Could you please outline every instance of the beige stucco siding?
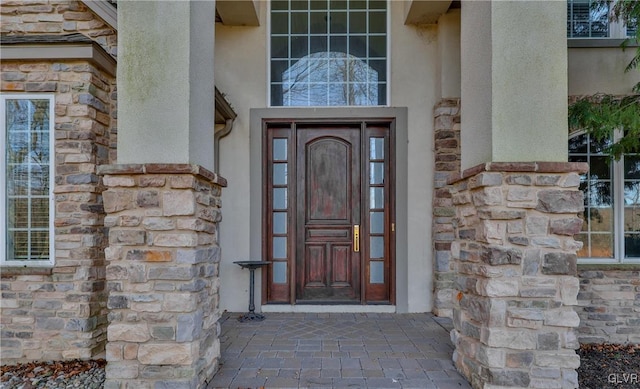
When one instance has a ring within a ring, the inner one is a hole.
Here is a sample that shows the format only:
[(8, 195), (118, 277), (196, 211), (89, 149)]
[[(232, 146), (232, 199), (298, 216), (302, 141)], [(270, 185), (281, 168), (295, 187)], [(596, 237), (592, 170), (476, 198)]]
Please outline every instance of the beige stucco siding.
[[(431, 219), (433, 156), (433, 108), (438, 98), (439, 88), (437, 72), (438, 51), (437, 26), (426, 27), (408, 26), (404, 24), (403, 3), (390, 2), (390, 106), (408, 108), (408, 177), (415, 177), (409, 180), (406, 198), (398, 198), (397, 202), (406, 202), (409, 210), (407, 258), (397, 260), (406, 260), (406, 284), (399, 286), (397, 306), (399, 311), (422, 312), (431, 310), (432, 266)], [(259, 235), (250, 237), (249, 232), (252, 227), (250, 221), (249, 193), (261, 190), (250, 186), (250, 162), (249, 109), (267, 107), (267, 40), (268, 34), (266, 6), (260, 10), (261, 25), (257, 27), (229, 27), (216, 24), (215, 70), (217, 86), (226, 96), (238, 114), (232, 133), (220, 142), (220, 174), (230, 179), (223, 195), (223, 217), (220, 234), (222, 251), (221, 274), (221, 310), (242, 311), (247, 310), (248, 294), (248, 274), (232, 262), (250, 258), (249, 239), (260, 239)], [(255, 300), (260, 301), (260, 283), (257, 279)]]
[(624, 69), (633, 57), (636, 47), (631, 47), (623, 51), (617, 44), (613, 44), (608, 47), (570, 47), (568, 53), (568, 67), (569, 71), (568, 82), (570, 96), (581, 95), (589, 95), (597, 93), (622, 94), (631, 93), (631, 86), (640, 81), (640, 73), (636, 70), (625, 73)]

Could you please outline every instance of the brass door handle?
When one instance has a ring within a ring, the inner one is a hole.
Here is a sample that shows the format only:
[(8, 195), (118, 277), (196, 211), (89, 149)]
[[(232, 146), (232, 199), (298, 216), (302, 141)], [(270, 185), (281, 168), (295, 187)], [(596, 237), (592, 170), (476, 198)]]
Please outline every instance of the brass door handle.
[(360, 250), (360, 226), (358, 225), (354, 225), (353, 228), (353, 242), (354, 252), (359, 252)]

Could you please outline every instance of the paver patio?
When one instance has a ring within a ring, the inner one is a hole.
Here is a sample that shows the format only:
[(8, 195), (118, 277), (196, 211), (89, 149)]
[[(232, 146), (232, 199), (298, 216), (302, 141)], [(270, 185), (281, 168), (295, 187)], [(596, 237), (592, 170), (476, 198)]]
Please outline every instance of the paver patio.
[(469, 384), (455, 369), (451, 360), (453, 349), (449, 336), (450, 320), (435, 317), (429, 314), (331, 313), (268, 313), (265, 321), (240, 323), (236, 319), (240, 314), (225, 313), (222, 319), (221, 344), (221, 367), (208, 388), (330, 388), (351, 387), (448, 389), (472, 388)]

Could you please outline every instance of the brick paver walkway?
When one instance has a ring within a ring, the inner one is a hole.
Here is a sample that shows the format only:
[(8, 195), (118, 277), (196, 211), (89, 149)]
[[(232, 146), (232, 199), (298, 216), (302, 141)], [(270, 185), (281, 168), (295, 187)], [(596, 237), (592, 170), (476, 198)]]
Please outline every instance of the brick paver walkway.
[(240, 314), (225, 314), (222, 320), (221, 345), (221, 367), (208, 388), (320, 388), (363, 387), (375, 388), (470, 389), (470, 385), (455, 369), (451, 360), (453, 349), (449, 336), (449, 322), (428, 314), (386, 314), (268, 313), (265, 322), (240, 323), (236, 319)]

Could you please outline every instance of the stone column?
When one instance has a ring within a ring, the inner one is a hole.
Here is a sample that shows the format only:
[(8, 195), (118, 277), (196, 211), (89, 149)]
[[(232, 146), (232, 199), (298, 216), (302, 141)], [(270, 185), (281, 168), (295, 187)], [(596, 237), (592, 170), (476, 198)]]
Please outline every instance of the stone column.
[(215, 374), (220, 354), (218, 296), (219, 284), (218, 267), (217, 224), (220, 220), (220, 194), (226, 180), (196, 165), (180, 164), (133, 164), (129, 165), (104, 165), (100, 169), (107, 190), (103, 194), (106, 214), (105, 226), (109, 228), (109, 246), (106, 250), (109, 318), (105, 388), (110, 389), (130, 387), (149, 388), (197, 388), (206, 386), (206, 382)]
[(452, 183), (452, 201), (456, 208), (454, 223), (455, 240), (451, 250), (458, 291), (454, 298), (454, 328), (452, 338), (456, 348), (454, 355), (455, 365), (469, 380), (474, 388), (522, 387), (543, 388), (574, 388), (578, 386), (576, 369), (579, 365), (579, 358), (575, 351), (578, 345), (574, 329), (579, 325), (579, 318), (573, 308), (577, 303), (579, 284), (576, 274), (576, 252), (581, 245), (572, 238), (581, 229), (582, 221), (577, 215), (583, 208), (583, 196), (578, 187), (580, 180), (579, 174), (587, 171), (587, 163), (487, 163), (465, 171), (460, 179)]
[(214, 136), (215, 116), (214, 57), (215, 1), (129, 1), (118, 3), (118, 86), (119, 108), (118, 165), (102, 166), (100, 172), (104, 177), (105, 226), (109, 228), (109, 246), (106, 252), (107, 267), (109, 322), (107, 333), (107, 348), (106, 388), (203, 388), (216, 371), (219, 354), (218, 269), (219, 255), (217, 224), (220, 220), (220, 192), (226, 181), (210, 171), (214, 166)]

